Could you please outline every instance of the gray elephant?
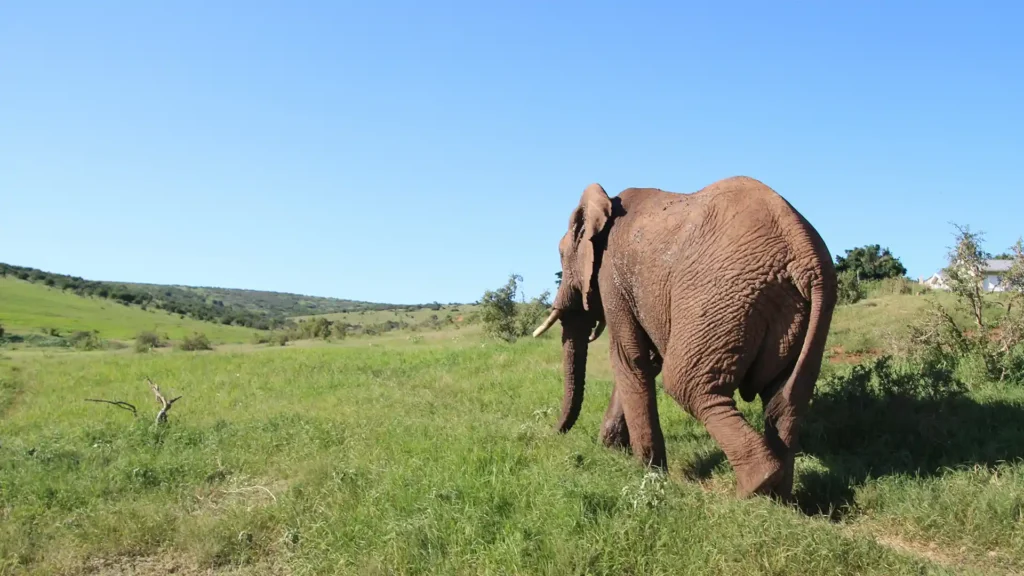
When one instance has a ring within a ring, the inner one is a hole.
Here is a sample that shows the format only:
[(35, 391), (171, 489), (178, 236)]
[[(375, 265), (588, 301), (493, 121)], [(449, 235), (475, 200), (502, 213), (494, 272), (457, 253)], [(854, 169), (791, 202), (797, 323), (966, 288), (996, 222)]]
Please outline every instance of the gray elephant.
[[(733, 467), (737, 477), (737, 495), (771, 494), (791, 499), (798, 427), (817, 382), (837, 294), (836, 274), (828, 248), (814, 228), (787, 201), (760, 181), (746, 177), (731, 177), (689, 194), (631, 187), (612, 199), (598, 183), (587, 186), (559, 245), (563, 277), (548, 318), (533, 333), (538, 337), (557, 322), (561, 322), (565, 386), (559, 430), (567, 433), (577, 420), (583, 398), (588, 345), (607, 327), (615, 386), (599, 434), (605, 446), (628, 447), (646, 465), (663, 468), (668, 464), (656, 405), (655, 378), (661, 372), (666, 393), (706, 427)], [(759, 396), (765, 408), (765, 434), (759, 436), (739, 412), (733, 396), (737, 388), (745, 402)]]

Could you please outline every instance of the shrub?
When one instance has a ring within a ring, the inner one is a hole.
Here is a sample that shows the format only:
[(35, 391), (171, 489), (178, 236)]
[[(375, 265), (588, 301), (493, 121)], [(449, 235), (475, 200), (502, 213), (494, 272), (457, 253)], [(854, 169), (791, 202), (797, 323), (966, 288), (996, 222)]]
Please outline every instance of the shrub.
[(481, 300), (479, 316), (488, 335), (510, 342), (527, 335), (543, 320), (550, 305), (548, 290), (528, 303), (515, 301), (519, 284), (522, 280), (521, 276), (512, 273), (505, 285), (493, 291), (487, 290)]
[(857, 303), (865, 297), (865, 291), (855, 271), (848, 270), (838, 274), (838, 304), (843, 305)]
[[(983, 262), (987, 255), (981, 247), (981, 234), (971, 232), (967, 227), (957, 226), (957, 245), (948, 253), (949, 265), (946, 271), (950, 278), (949, 284), (962, 317), (970, 318), (971, 327), (962, 325), (955, 314), (933, 300), (925, 313), (911, 322), (906, 340), (897, 346), (913, 357), (942, 358), (957, 368), (959, 374), (971, 383), (990, 381), (1024, 383), (1024, 295), (1020, 291), (1024, 286), (1024, 249), (1020, 241), (1013, 247), (1015, 255), (1013, 267), (1005, 280), (1009, 290), (1008, 301), (999, 302), (990, 294), (982, 290), (980, 281)], [(1000, 318), (994, 319), (986, 313), (996, 304), (1004, 306), (1005, 311)]]
[(334, 322), (331, 328), (331, 335), (335, 338), (340, 340), (345, 339), (347, 335), (348, 329), (347, 325), (343, 322), (339, 320)]
[(98, 331), (78, 331), (74, 333), (67, 339), (71, 346), (79, 350), (89, 351), (102, 349), (105, 343), (98, 337)]
[(823, 393), (847, 395), (853, 397), (907, 398), (911, 399), (932, 400), (961, 396), (967, 391), (967, 386), (956, 374), (954, 364), (948, 357), (926, 356), (910, 359), (895, 359), (891, 356), (886, 355), (855, 365), (834, 369), (822, 377), (818, 385)]
[(186, 336), (178, 345), (178, 349), (185, 351), (190, 351), (213, 350), (212, 346), (206, 335), (200, 332), (197, 332), (190, 336)]
[(151, 331), (143, 331), (136, 335), (135, 342), (135, 351), (141, 353), (146, 352), (164, 345), (159, 335)]

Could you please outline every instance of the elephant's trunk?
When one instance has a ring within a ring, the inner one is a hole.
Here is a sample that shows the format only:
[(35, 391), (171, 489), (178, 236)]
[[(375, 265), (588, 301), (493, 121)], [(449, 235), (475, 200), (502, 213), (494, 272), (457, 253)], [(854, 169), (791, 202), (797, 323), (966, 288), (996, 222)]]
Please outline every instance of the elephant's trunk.
[[(574, 425), (579, 415), (583, 401), (590, 330), (591, 324), (586, 322), (568, 322), (563, 320), (562, 344), (563, 349), (564, 391), (562, 406), (562, 414), (557, 430), (562, 433), (568, 432)], [(575, 324), (586, 324), (579, 326)]]

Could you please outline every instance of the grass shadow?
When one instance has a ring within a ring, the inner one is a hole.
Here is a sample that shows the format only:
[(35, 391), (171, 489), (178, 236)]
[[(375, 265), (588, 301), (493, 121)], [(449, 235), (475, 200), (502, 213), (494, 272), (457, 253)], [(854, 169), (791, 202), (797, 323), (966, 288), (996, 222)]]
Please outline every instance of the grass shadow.
[(719, 465), (726, 461), (726, 457), (721, 450), (716, 448), (699, 454), (691, 460), (683, 463), (682, 473), (684, 477), (691, 481), (701, 482), (709, 479)]
[(944, 468), (978, 465), (988, 467), (1024, 457), (1024, 405), (1003, 400), (980, 402), (966, 395), (927, 398), (897, 394), (882, 395), (856, 386), (818, 392), (801, 427), (801, 450), (819, 459), (828, 471), (812, 471), (798, 475), (800, 487), (796, 494), (797, 504), (806, 514), (826, 514), (836, 521), (845, 516), (854, 504), (854, 490), (869, 478), (898, 474), (916, 475), (925, 477), (941, 475)]

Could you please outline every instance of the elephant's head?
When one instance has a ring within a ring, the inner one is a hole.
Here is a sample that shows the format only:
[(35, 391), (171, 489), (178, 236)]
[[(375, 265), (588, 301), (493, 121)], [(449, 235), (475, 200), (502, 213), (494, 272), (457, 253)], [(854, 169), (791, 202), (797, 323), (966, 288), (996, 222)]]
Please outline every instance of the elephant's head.
[(558, 320), (562, 326), (563, 364), (565, 383), (559, 431), (566, 432), (573, 426), (579, 414), (583, 398), (588, 344), (599, 336), (604, 327), (604, 316), (597, 280), (597, 275), (606, 240), (605, 229), (612, 215), (612, 202), (603, 188), (597, 184), (590, 184), (583, 193), (579, 204), (570, 216), (568, 230), (561, 240), (559, 246), (562, 270), (562, 280), (553, 303), (553, 310), (546, 320), (532, 334), (536, 337), (547, 331)]

